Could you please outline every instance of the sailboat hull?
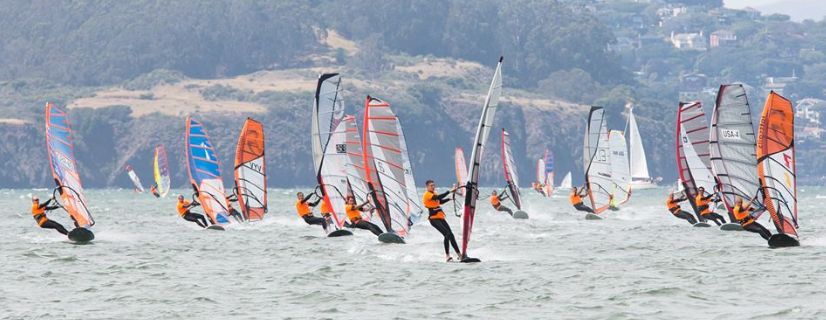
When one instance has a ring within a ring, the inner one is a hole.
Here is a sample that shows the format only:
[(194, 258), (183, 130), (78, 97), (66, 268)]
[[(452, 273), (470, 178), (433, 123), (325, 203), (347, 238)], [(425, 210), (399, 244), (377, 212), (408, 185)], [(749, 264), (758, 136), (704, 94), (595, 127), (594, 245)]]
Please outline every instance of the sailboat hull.
[(637, 191), (638, 190), (642, 190), (658, 188), (659, 187), (655, 182), (651, 181), (632, 181), (631, 184), (631, 190)]

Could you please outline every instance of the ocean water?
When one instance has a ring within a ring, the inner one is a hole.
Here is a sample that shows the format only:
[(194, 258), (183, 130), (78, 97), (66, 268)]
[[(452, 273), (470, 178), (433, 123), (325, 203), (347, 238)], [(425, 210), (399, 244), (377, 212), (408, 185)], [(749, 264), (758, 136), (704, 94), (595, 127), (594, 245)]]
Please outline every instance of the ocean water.
[[(476, 264), (445, 263), (441, 236), (425, 221), (415, 226), (404, 245), (380, 244), (368, 231), (356, 230), (354, 237), (326, 238), (319, 227), (306, 225), (293, 213), (294, 190), (270, 189), (271, 211), (263, 222), (230, 226), (226, 232), (202, 230), (176, 216), (174, 198), (159, 199), (125, 190), (89, 190), (87, 197), (98, 225), (94, 227), (97, 239), (91, 245), (74, 245), (52, 230), (38, 229), (29, 212), (29, 195), (34, 192), (44, 199), (50, 190), (0, 190), (0, 204), (5, 210), (0, 239), (0, 319), (505, 319), (826, 319), (826, 225), (822, 211), (826, 188), (800, 188), (801, 247), (771, 250), (758, 235), (744, 232), (724, 232), (714, 228), (694, 228), (670, 215), (663, 206), (667, 189), (637, 191), (629, 203), (602, 221), (587, 221), (567, 204), (567, 193), (548, 200), (524, 189), (530, 221), (518, 221), (492, 210), (486, 200), (481, 200), (469, 252), (484, 262)], [(448, 203), (449, 224), (460, 239), (460, 220), (452, 215), (453, 207)], [(56, 211), (50, 216), (68, 226), (68, 216)]]

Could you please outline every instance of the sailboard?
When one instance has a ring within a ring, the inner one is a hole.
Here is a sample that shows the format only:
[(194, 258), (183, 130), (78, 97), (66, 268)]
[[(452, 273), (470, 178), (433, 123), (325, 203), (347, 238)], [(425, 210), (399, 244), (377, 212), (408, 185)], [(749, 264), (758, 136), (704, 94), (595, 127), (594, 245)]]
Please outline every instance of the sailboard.
[(223, 225), (231, 223), (228, 217), (228, 206), (226, 200), (226, 193), (221, 174), (221, 165), (213, 145), (210, 141), (207, 131), (200, 122), (187, 116), (186, 120), (185, 143), (184, 147), (186, 152), (187, 168), (188, 175), (196, 197), (213, 224)]
[(386, 234), (378, 238), (381, 242), (403, 243), (403, 239), (408, 233), (410, 228), (421, 216), (422, 210), (413, 179), (411, 167), (401, 126), (398, 119), (395, 115), (387, 102), (368, 96), (365, 101), (364, 122), (362, 148), (368, 187), (372, 193), (373, 203), (385, 228)]
[(611, 173), (609, 140), (607, 126), (604, 117), (604, 110), (602, 107), (592, 106), (590, 110), (585, 135), (583, 153), (585, 168), (585, 185), (588, 191), (586, 201), (588, 201), (595, 215), (599, 215), (609, 208), (611, 191), (613, 183)]
[(567, 172), (560, 184), (558, 188), (562, 190), (570, 190), (572, 187), (572, 180), (571, 171)]
[(789, 100), (772, 91), (769, 94), (762, 112), (757, 141), (757, 168), (762, 188), (763, 203), (771, 218), (777, 231), (768, 241), (770, 247), (776, 247), (799, 246), (797, 198), (794, 135), (794, 121), (795, 115), (792, 104)]
[(551, 197), (553, 192), (554, 184), (554, 158), (552, 153), (546, 148), (543, 159), (544, 165), (544, 176), (542, 180), (537, 180), (543, 183), (543, 188), (545, 192), (546, 197)]
[(462, 253), (462, 262), (481, 262), (476, 258), (472, 258), (468, 257), (468, 245), (471, 237), (479, 191), (478, 189), (479, 173), (483, 151), (493, 124), (495, 115), (502, 89), (502, 78), (501, 69), (503, 58), (501, 56), (496, 68), (486, 97), (484, 102), (471, 153), (467, 184), (465, 186), (465, 190), (466, 194), (462, 219), (462, 243), (461, 247)]
[[(737, 84), (733, 85), (722, 85), (719, 90), (715, 107), (712, 114), (710, 136), (709, 140), (711, 168), (719, 183), (718, 190), (729, 214), (729, 221), (736, 221), (733, 216), (732, 210), (738, 197), (747, 202), (754, 197), (760, 189), (760, 180), (757, 174), (756, 142), (750, 107), (748, 103), (745, 90), (742, 85)], [(761, 207), (761, 203), (754, 203), (755, 207)]]
[(235, 193), (245, 219), (251, 221), (262, 220), (268, 209), (267, 204), (267, 192), (266, 187), (267, 183), (264, 129), (262, 123), (251, 118), (247, 118), (241, 130), (236, 148), (234, 172), (235, 186)]
[(127, 164), (123, 167), (128, 176), (131, 181), (135, 187), (135, 191), (141, 193), (145, 192), (144, 188), (138, 176), (131, 165)]
[[(463, 150), (461, 147), (456, 147), (454, 154), (454, 158), (456, 178), (456, 186), (463, 186), (466, 184), (468, 175), (466, 162)], [(464, 188), (460, 188), (455, 192), (460, 195), (464, 196)]]
[(634, 189), (647, 189), (656, 187), (656, 185), (650, 176), (649, 169), (647, 163), (647, 159), (641, 136), (639, 130), (636, 119), (633, 112), (633, 105), (629, 109), (628, 124), (629, 146), (628, 153), (628, 157), (630, 160), (630, 170), (631, 184)]
[(624, 204), (629, 200), (632, 192), (631, 176), (629, 170), (628, 154), (624, 135), (621, 131), (615, 130), (609, 131), (609, 140), (610, 158), (612, 185), (611, 192), (614, 198), (615, 205)]
[(72, 129), (66, 112), (47, 102), (45, 109), (45, 117), (46, 143), (52, 173), (56, 186), (53, 196), (74, 221), (76, 228), (69, 233), (69, 239), (76, 242), (87, 242), (94, 239), (94, 235), (91, 231), (91, 227), (95, 224), (94, 220), (87, 206), (87, 202), (84, 194), (75, 156)]
[(153, 167), (153, 175), (157, 188), (158, 193), (162, 197), (166, 197), (169, 192), (171, 186), (171, 182), (168, 159), (164, 144), (159, 144), (154, 148)]
[(697, 218), (701, 222), (705, 220), (701, 215), (694, 200), (697, 195), (699, 187), (703, 187), (708, 193), (714, 193), (715, 179), (711, 169), (709, 145), (709, 132), (708, 123), (701, 102), (695, 102), (681, 102), (678, 106), (676, 125), (676, 137), (675, 141), (676, 147), (676, 161), (679, 177), (679, 182)]

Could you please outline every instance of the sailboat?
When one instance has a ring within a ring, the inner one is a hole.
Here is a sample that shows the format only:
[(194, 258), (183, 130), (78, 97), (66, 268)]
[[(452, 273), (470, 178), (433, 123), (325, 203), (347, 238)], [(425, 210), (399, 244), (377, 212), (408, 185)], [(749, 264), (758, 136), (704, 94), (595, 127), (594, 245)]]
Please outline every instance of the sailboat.
[(408, 233), (410, 229), (420, 218), (423, 212), (419, 195), (414, 182), (412, 170), (401, 125), (387, 102), (373, 97), (367, 96), (365, 103), (363, 137), (362, 144), (364, 165), (367, 179), (367, 184), (372, 196), (372, 201), (386, 231), (379, 235), (379, 241), (387, 243), (404, 243), (404, 238)]
[(621, 131), (615, 130), (609, 131), (609, 143), (611, 174), (612, 186), (610, 191), (613, 197), (613, 203), (610, 205), (615, 208), (622, 204), (626, 203), (630, 199), (632, 186), (631, 181), (631, 176), (629, 172), (628, 154), (624, 136)]
[(228, 218), (228, 205), (226, 201), (226, 193), (221, 174), (221, 164), (217, 156), (215, 149), (210, 140), (207, 131), (199, 121), (187, 116), (185, 134), (185, 146), (188, 174), (194, 193), (212, 224), (207, 229), (224, 230), (223, 225), (231, 224)]
[(153, 165), (153, 175), (156, 185), (158, 194), (162, 197), (166, 197), (171, 187), (171, 181), (167, 153), (163, 144), (159, 144), (154, 148)]
[(139, 193), (143, 193), (145, 191), (140, 180), (140, 179), (136, 173), (131, 165), (127, 164), (123, 167), (129, 178), (133, 184), (135, 188), (134, 190)]
[(552, 154), (546, 149), (543, 157), (537, 160), (536, 169), (536, 183), (541, 184), (542, 186), (542, 192), (543, 196), (547, 197), (551, 197), (554, 188), (553, 184), (554, 178), (554, 162)]
[(562, 190), (570, 190), (572, 187), (572, 180), (571, 171), (567, 172), (557, 189)]
[(585, 201), (594, 212), (586, 214), (586, 219), (593, 220), (603, 219), (601, 214), (609, 208), (610, 204), (611, 191), (613, 183), (611, 172), (608, 130), (604, 117), (604, 110), (602, 107), (592, 106), (590, 111), (584, 139), (583, 153), (585, 187), (587, 188), (588, 193)]
[(630, 172), (632, 188), (636, 190), (648, 189), (657, 187), (656, 183), (650, 176), (645, 151), (635, 117), (633, 111), (633, 105), (629, 105), (628, 128), (629, 146)]
[(709, 226), (701, 215), (694, 200), (698, 192), (698, 188), (702, 187), (709, 192), (713, 192), (715, 185), (715, 180), (712, 172), (709, 149), (709, 130), (707, 120), (701, 102), (681, 102), (678, 106), (676, 125), (676, 163), (678, 171), (680, 187), (686, 196), (697, 218), (702, 224), (694, 225), (704, 227)]
[(798, 225), (795, 151), (794, 144), (794, 112), (791, 102), (778, 94), (772, 91), (767, 98), (762, 114), (757, 139), (757, 169), (761, 184), (763, 197), (762, 201), (774, 224), (777, 232), (769, 238), (768, 243), (771, 248), (799, 246)]
[(58, 200), (60, 207), (68, 213), (77, 227), (68, 233), (68, 238), (72, 241), (80, 243), (90, 242), (95, 238), (91, 228), (95, 222), (87, 206), (87, 201), (84, 195), (74, 151), (73, 135), (67, 113), (48, 102), (45, 108), (45, 129), (46, 143), (52, 174), (56, 187), (53, 192), (53, 197)]
[(461, 247), (462, 253), (461, 262), (470, 263), (481, 261), (477, 258), (472, 258), (468, 256), (468, 247), (470, 240), (475, 216), (476, 204), (479, 195), (478, 184), (482, 153), (494, 121), (495, 115), (502, 89), (502, 78), (501, 69), (503, 57), (500, 57), (482, 108), (480, 119), (475, 136), (470, 159), (468, 180), (465, 186), (466, 195), (462, 217), (462, 242)]
[(245, 220), (252, 221), (262, 220), (264, 215), (268, 211), (267, 200), (267, 192), (266, 188), (267, 182), (265, 150), (265, 138), (263, 124), (249, 117), (243, 125), (236, 148), (234, 175), (236, 187), (234, 191)]
[(513, 218), (518, 219), (527, 219), (528, 215), (522, 209), (521, 195), (518, 182), (518, 174), (513, 155), (510, 146), (510, 137), (506, 130), (503, 127), (501, 135), (501, 161), (502, 161), (504, 177), (509, 191), (510, 196), (509, 198), (513, 204), (517, 209), (513, 214)]

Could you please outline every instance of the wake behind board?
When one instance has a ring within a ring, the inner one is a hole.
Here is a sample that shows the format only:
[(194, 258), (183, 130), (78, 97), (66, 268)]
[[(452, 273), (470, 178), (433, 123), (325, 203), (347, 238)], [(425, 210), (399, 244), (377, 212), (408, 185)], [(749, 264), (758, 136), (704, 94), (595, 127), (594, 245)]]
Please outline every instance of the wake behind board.
[(720, 230), (727, 231), (745, 231), (739, 223), (726, 223), (720, 226)]
[(388, 243), (405, 244), (405, 241), (401, 237), (394, 233), (385, 232), (387, 233), (383, 233), (378, 236), (378, 240), (383, 243)]
[(94, 235), (91, 230), (85, 228), (79, 227), (81, 228), (76, 228), (69, 232), (68, 235), (69, 240), (78, 243), (88, 243), (94, 239)]
[(709, 223), (705, 222), (698, 222), (693, 225), (695, 227), (707, 228), (712, 226)]
[(588, 213), (585, 215), (585, 219), (588, 220), (602, 220), (604, 219), (600, 216), (593, 213)]
[(352, 236), (353, 234), (351, 231), (343, 229), (339, 229), (329, 233), (328, 236), (329, 237), (335, 237), (348, 236)]
[(774, 234), (768, 239), (768, 244), (770, 248), (775, 248), (790, 247), (799, 246), (800, 244), (798, 240), (792, 237), (785, 234)]
[(205, 229), (212, 230), (226, 231), (225, 230), (225, 228), (223, 226), (217, 225), (211, 225)]
[(513, 218), (516, 219), (528, 219), (529, 217), (527, 213), (523, 211), (520, 210), (513, 213)]

